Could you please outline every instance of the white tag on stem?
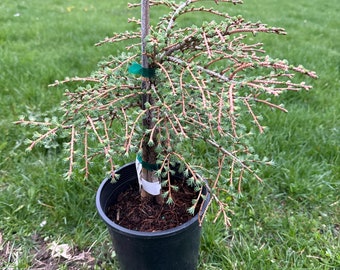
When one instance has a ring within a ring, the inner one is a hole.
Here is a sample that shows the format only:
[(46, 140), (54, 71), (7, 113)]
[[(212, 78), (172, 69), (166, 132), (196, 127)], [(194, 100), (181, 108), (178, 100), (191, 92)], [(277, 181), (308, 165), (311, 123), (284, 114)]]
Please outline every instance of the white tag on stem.
[(155, 196), (161, 194), (161, 186), (160, 182), (149, 182), (146, 180), (142, 178), (141, 177), (142, 186), (145, 191), (150, 194)]

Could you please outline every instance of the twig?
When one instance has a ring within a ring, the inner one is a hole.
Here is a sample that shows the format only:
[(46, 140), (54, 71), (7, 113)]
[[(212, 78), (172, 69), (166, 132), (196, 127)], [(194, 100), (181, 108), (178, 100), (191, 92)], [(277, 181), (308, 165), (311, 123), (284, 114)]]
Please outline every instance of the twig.
[(212, 56), (212, 55), (209, 45), (205, 32), (203, 31), (202, 33), (205, 45), (207, 50), (209, 60)]
[(254, 98), (254, 101), (258, 102), (263, 103), (273, 108), (278, 109), (286, 113), (288, 112), (288, 110), (284, 108), (283, 107), (272, 103), (265, 100), (257, 99), (259, 98)]
[(250, 113), (254, 121), (258, 127), (259, 128), (259, 132), (262, 134), (264, 132), (263, 128), (260, 124), (257, 117), (256, 116), (253, 111), (248, 101), (248, 98), (246, 98), (243, 100), (248, 109), (248, 110)]
[(176, 95), (176, 90), (173, 83), (171, 78), (168, 72), (164, 66), (160, 63), (158, 62), (154, 63), (159, 66), (165, 74), (167, 78), (172, 90), (172, 94), (175, 95)]
[(74, 150), (75, 134), (75, 128), (73, 124), (72, 126), (71, 132), (70, 147), (69, 166), (68, 175), (67, 173), (67, 177), (69, 180), (72, 174), (73, 169), (74, 155)]
[(85, 168), (85, 179), (87, 179), (89, 175), (89, 169), (88, 152), (88, 132), (87, 127), (85, 127), (84, 136), (84, 152)]
[(205, 95), (203, 87), (201, 85), (194, 74), (193, 73), (190, 67), (188, 66), (187, 65), (187, 70), (188, 70), (191, 76), (197, 85), (201, 93), (201, 94), (203, 105), (204, 110), (206, 107), (207, 109), (207, 104)]

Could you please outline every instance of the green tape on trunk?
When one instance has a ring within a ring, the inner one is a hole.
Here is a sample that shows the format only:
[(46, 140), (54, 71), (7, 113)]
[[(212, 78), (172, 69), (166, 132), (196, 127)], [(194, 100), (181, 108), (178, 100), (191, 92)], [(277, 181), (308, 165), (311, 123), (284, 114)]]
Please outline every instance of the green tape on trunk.
[(144, 68), (139, 64), (136, 62), (134, 62), (129, 66), (128, 71), (128, 72), (132, 74), (141, 75), (143, 77), (147, 78), (151, 78), (155, 76), (155, 69), (153, 68)]
[(156, 171), (158, 168), (159, 167), (155, 164), (151, 164), (146, 162), (142, 160), (142, 156), (139, 154), (137, 154), (137, 159), (142, 165), (142, 167), (149, 171)]

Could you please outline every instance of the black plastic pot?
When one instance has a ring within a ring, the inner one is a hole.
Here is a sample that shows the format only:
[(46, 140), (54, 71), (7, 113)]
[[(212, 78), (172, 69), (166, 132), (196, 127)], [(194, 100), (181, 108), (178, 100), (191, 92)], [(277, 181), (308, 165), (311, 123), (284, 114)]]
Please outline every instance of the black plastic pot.
[[(130, 184), (138, 181), (134, 162), (121, 167), (116, 173), (120, 175), (119, 179), (116, 183), (112, 183), (110, 178), (105, 179), (101, 184), (97, 192), (96, 200), (96, 204), (99, 215), (103, 219), (107, 226), (112, 239), (113, 244), (121, 270), (192, 270), (197, 269), (201, 229), (198, 219), (199, 215), (194, 216), (191, 220), (175, 228), (158, 232), (142, 232), (130, 230), (116, 224), (107, 217), (105, 212), (108, 207), (115, 203), (119, 194), (127, 189)], [(209, 199), (209, 193), (206, 198), (203, 209), (206, 209)]]

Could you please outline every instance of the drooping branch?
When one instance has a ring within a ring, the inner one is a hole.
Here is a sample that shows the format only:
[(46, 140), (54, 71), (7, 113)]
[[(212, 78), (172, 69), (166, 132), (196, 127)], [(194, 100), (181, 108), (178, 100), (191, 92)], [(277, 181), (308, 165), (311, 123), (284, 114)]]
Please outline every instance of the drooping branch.
[[(206, 73), (207, 74), (220, 80), (226, 82), (236, 83), (236, 81), (233, 81), (228, 78), (229, 77), (224, 76), (219, 73), (209, 69), (207, 69), (201, 66), (197, 65), (196, 64), (195, 68)], [(173, 63), (182, 65), (185, 67), (190, 65), (190, 64), (181, 59), (175, 57), (169, 56), (166, 58)]]
[[(99, 143), (103, 146), (105, 156), (108, 158), (110, 165), (110, 173), (113, 178), (114, 176), (115, 168), (114, 163), (110, 154), (110, 145), (103, 140), (101, 136), (100, 136), (94, 123), (89, 115), (86, 116), (86, 117), (93, 131), (97, 138)], [(104, 125), (104, 131), (106, 136), (107, 137), (108, 137), (107, 128), (104, 120), (102, 122)], [(107, 142), (107, 138), (106, 138), (106, 139)]]
[(262, 179), (248, 166), (241, 160), (235, 155), (223, 147), (215, 141), (211, 139), (206, 139), (206, 143), (207, 142), (213, 146), (219, 150), (217, 151), (219, 151), (228, 156), (233, 160), (237, 162), (241, 167), (249, 172), (260, 182), (262, 182)]
[(72, 174), (74, 159), (74, 152), (75, 136), (75, 129), (74, 125), (72, 125), (71, 132), (70, 144), (70, 148), (69, 153), (70, 153), (69, 160), (69, 169), (67, 174), (67, 178), (70, 179)]
[(253, 98), (254, 100), (254, 101), (266, 104), (267, 105), (270, 107), (280, 110), (286, 113), (288, 112), (288, 110), (284, 108), (283, 107), (272, 103), (266, 100), (262, 100), (257, 98)]
[(172, 27), (173, 29), (174, 23), (176, 19), (179, 15), (183, 9), (193, 2), (195, 1), (193, 0), (186, 0), (186, 1), (182, 3), (182, 4), (178, 6), (176, 10), (174, 12), (169, 20), (168, 24), (166, 28), (167, 33)]
[(96, 46), (100, 46), (106, 43), (114, 43), (126, 40), (135, 39), (140, 39), (141, 35), (141, 33), (139, 32), (126, 32), (124, 33), (117, 33), (113, 36), (109, 38), (108, 37), (104, 39), (105, 40), (99, 42), (94, 45)]
[(61, 81), (57, 80), (53, 83), (48, 85), (50, 87), (52, 87), (67, 83), (72, 82), (90, 82), (99, 83), (100, 81), (99, 79), (91, 77), (82, 78), (78, 77), (75, 77), (71, 78), (66, 78), (66, 79)]
[(243, 100), (246, 106), (252, 117), (254, 121), (258, 127), (260, 133), (263, 133), (264, 131), (263, 127), (260, 124), (258, 120), (258, 118), (254, 113), (251, 107), (251, 106), (248, 101), (248, 98), (244, 98)]

